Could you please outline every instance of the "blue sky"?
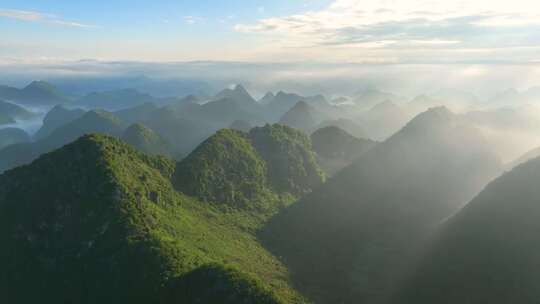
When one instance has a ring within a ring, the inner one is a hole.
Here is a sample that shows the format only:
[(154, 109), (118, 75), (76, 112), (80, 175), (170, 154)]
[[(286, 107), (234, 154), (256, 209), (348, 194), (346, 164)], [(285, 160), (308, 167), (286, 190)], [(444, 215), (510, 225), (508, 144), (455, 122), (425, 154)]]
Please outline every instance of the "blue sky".
[(70, 0), (0, 0), (0, 60), (44, 61), (89, 59), (155, 61), (222, 60), (227, 61), (300, 61), (422, 63), (436, 62), (495, 62), (506, 61), (522, 63), (540, 63), (540, 4), (535, 0), (471, 0), (467, 1), (381, 0), (228, 0), (183, 1), (113, 0), (74, 1)]

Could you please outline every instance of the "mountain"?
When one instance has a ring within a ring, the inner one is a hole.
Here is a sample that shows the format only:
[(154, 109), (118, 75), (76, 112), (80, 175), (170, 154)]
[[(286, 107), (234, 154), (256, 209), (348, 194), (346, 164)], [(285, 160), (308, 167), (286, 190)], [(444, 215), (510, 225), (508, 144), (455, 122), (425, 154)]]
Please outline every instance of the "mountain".
[(517, 166), (527, 162), (540, 156), (540, 147), (531, 150), (526, 153), (517, 159), (511, 162), (507, 165), (507, 169), (511, 169), (517, 167)]
[(228, 127), (231, 129), (232, 129), (244, 132), (249, 132), (250, 129), (254, 127), (248, 122), (243, 120), (236, 120)]
[(312, 106), (303, 101), (299, 101), (286, 113), (280, 118), (279, 124), (285, 125), (305, 132), (310, 133), (320, 121), (321, 114)]
[(0, 100), (0, 113), (1, 113), (10, 117), (14, 119), (23, 120), (29, 119), (33, 117), (34, 113), (31, 112), (18, 105), (6, 101)]
[(168, 178), (173, 174), (174, 164), (164, 158), (146, 156), (117, 139), (100, 135), (86, 135), (76, 141), (42, 157), (31, 164), (0, 175), (0, 240), (9, 250), (0, 251), (0, 264), (3, 270), (0, 279), (0, 292), (4, 301), (8, 303), (153, 303), (199, 303), (206, 301), (224, 303), (301, 303), (301, 298), (288, 286), (286, 270), (278, 260), (263, 249), (242, 225), (253, 225), (245, 213), (224, 212), (174, 191)]
[(310, 192), (320, 186), (325, 180), (325, 175), (317, 164), (315, 155), (313, 151), (310, 138), (301, 132), (286, 126), (276, 124), (272, 125), (268, 124), (262, 127), (256, 127), (250, 130), (249, 137), (253, 145), (265, 162), (268, 173), (268, 181), (274, 191), (278, 193), (289, 193), (295, 196), (300, 196)]
[(114, 115), (120, 119), (127, 124), (132, 124), (146, 120), (156, 113), (159, 108), (153, 103), (146, 103), (129, 108), (121, 110), (114, 112)]
[(6, 128), (4, 129), (0, 129), (0, 150), (10, 145), (15, 144), (29, 142), (30, 138), (28, 134), (24, 131), (20, 129), (14, 128)]
[(204, 142), (187, 157), (178, 163), (175, 173), (174, 180), (179, 190), (187, 194), (195, 196), (203, 201), (224, 203), (243, 208), (254, 208), (265, 200), (271, 199), (267, 183), (266, 170), (266, 164), (252, 145), (246, 133), (228, 129), (224, 129), (219, 131)]
[[(180, 159), (188, 154), (207, 138), (220, 128), (212, 125), (204, 120), (198, 119), (198, 117), (184, 114), (180, 116), (166, 107), (158, 110), (146, 120), (142, 121), (143, 124), (153, 130), (158, 134), (166, 141), (170, 143), (173, 147), (175, 156)], [(192, 105), (195, 107), (200, 107), (200, 105)]]
[(266, 105), (273, 101), (276, 96), (275, 95), (273, 92), (267, 92), (259, 101), (260, 104)]
[(139, 123), (136, 123), (127, 128), (122, 134), (121, 139), (135, 148), (140, 151), (147, 154), (152, 155), (156, 155), (171, 156), (173, 150), (170, 144), (159, 135), (149, 128)]
[(411, 117), (404, 109), (394, 103), (389, 101), (385, 101), (374, 106), (374, 107), (360, 115), (358, 121), (368, 135), (368, 137), (377, 140), (384, 140), (386, 139), (405, 125)]
[(345, 131), (353, 136), (357, 138), (365, 138), (367, 137), (366, 133), (363, 129), (358, 123), (353, 120), (344, 118), (332, 120), (326, 120), (317, 125), (316, 129), (320, 129), (328, 127), (336, 127), (341, 129)]
[(361, 90), (352, 97), (353, 103), (359, 107), (364, 109), (368, 109), (373, 107), (381, 103), (389, 101), (394, 103), (399, 102), (401, 98), (391, 93), (385, 92), (380, 90), (376, 88), (367, 88), (362, 90)]
[(265, 101), (266, 107), (266, 111), (268, 114), (271, 121), (276, 121), (297, 104), (298, 102), (303, 101), (311, 105), (328, 105), (328, 103), (324, 96), (320, 95), (312, 96), (301, 96), (297, 94), (291, 93), (286, 93), (281, 91), (276, 94), (272, 100), (266, 99)]
[(239, 85), (236, 85), (234, 89), (226, 89), (220, 92), (215, 96), (214, 95), (213, 101), (215, 101), (225, 99), (229, 99), (237, 101), (240, 105), (249, 105), (254, 104), (257, 102), (255, 100), (247, 91), (242, 85), (238, 84)]
[(84, 115), (85, 111), (80, 109), (68, 109), (60, 105), (57, 105), (47, 113), (43, 121), (43, 125), (37, 132), (34, 136), (37, 140), (42, 139), (48, 136), (55, 130), (60, 127), (81, 117)]
[(42, 139), (29, 143), (13, 145), (0, 150), (0, 172), (22, 165), (30, 163), (41, 155), (52, 151), (75, 140), (84, 134), (97, 133), (107, 134), (120, 137), (124, 128), (121, 121), (112, 114), (105, 111), (97, 110), (86, 112), (83, 116), (52, 131), (50, 135)]
[(65, 103), (70, 101), (61, 91), (51, 84), (44, 81), (34, 81), (22, 89), (5, 86), (0, 86), (0, 98), (25, 104), (41, 106), (46, 105), (52, 105)]
[(324, 182), (324, 177), (315, 161), (309, 138), (295, 130), (279, 125), (253, 128), (249, 133), (228, 129), (220, 130), (204, 142), (187, 157), (178, 163), (174, 178), (175, 184), (179, 190), (187, 194), (195, 196), (203, 201), (224, 203), (237, 208), (261, 210), (273, 210), (282, 204), (278, 196), (285, 197), (298, 196), (308, 192)]
[(381, 303), (394, 287), (395, 280), (407, 265), (416, 245), (432, 231), (432, 227), (458, 210), (502, 170), (502, 165), (476, 129), (460, 123), (459, 117), (444, 108), (434, 108), (417, 116), (401, 130), (384, 142), (379, 144), (362, 155), (351, 165), (342, 170), (324, 184), (276, 216), (260, 234), (261, 239), (274, 254), (283, 258), (293, 274), (293, 281), (303, 293), (316, 303)]
[(78, 106), (94, 109), (99, 108), (110, 110), (119, 110), (128, 108), (147, 103), (153, 103), (156, 99), (148, 94), (140, 92), (134, 89), (123, 89), (119, 90), (115, 90), (102, 92), (93, 92), (74, 102)]
[(328, 175), (332, 175), (349, 165), (363, 154), (373, 148), (377, 143), (367, 139), (356, 138), (345, 131), (335, 126), (330, 126), (316, 130), (311, 136), (312, 146), (317, 155), (318, 162)]
[(396, 297), (393, 303), (525, 303), (536, 303), (540, 296), (538, 287), (540, 258), (540, 244), (537, 233), (540, 228), (540, 193), (538, 185), (540, 178), (540, 159), (535, 159), (517, 167), (491, 183), (474, 199), (464, 208), (441, 225), (426, 247), (426, 251), (403, 290)]

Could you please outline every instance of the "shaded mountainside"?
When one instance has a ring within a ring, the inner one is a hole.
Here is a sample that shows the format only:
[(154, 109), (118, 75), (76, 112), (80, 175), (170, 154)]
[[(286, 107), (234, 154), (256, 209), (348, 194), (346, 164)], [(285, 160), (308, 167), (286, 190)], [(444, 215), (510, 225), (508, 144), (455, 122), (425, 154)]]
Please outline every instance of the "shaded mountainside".
[(42, 81), (34, 81), (22, 89), (5, 86), (0, 86), (0, 98), (31, 105), (51, 105), (64, 103), (70, 100), (54, 86), (49, 83)]
[(134, 89), (123, 89), (121, 90), (115, 90), (103, 92), (93, 92), (76, 101), (75, 104), (79, 106), (91, 108), (101, 108), (111, 110), (118, 110), (128, 108), (147, 103), (151, 103), (155, 101), (155, 98), (148, 94), (140, 92)]
[(7, 249), (0, 252), (0, 298), (7, 303), (198, 303), (215, 300), (221, 303), (297, 303), (302, 301), (287, 283), (287, 272), (283, 265), (259, 245), (252, 235), (239, 226), (246, 216), (235, 213), (223, 213), (210, 205), (201, 203), (174, 191), (169, 179), (174, 169), (174, 164), (164, 158), (145, 156), (115, 138), (89, 134), (58, 150), (41, 157), (30, 165), (20, 167), (0, 175), (0, 240)]
[(126, 129), (122, 135), (121, 139), (128, 143), (133, 147), (142, 152), (151, 155), (155, 155), (172, 156), (173, 150), (171, 145), (158, 134), (149, 128), (141, 124), (137, 123), (132, 125)]
[(327, 127), (337, 127), (345, 131), (351, 135), (357, 138), (367, 138), (367, 135), (360, 124), (353, 120), (341, 118), (342, 119), (330, 120), (326, 120), (317, 125), (316, 129), (321, 129)]
[(244, 120), (236, 120), (228, 127), (231, 129), (236, 130), (244, 132), (249, 132), (253, 127), (250, 123)]
[(2, 149), (10, 145), (15, 144), (29, 142), (30, 138), (28, 134), (24, 131), (20, 129), (14, 128), (7, 128), (3, 129), (0, 129), (0, 149)]
[(111, 113), (104, 111), (97, 110), (87, 112), (80, 117), (56, 129), (48, 136), (43, 139), (34, 142), (21, 144), (12, 145), (0, 150), (0, 172), (25, 164), (29, 163), (40, 156), (41, 154), (49, 152), (75, 140), (82, 135), (92, 133), (102, 133), (120, 137), (124, 128), (121, 122)]
[(317, 130), (311, 135), (311, 139), (314, 152), (316, 152), (318, 161), (321, 166), (328, 174), (332, 175), (349, 165), (363, 154), (376, 146), (376, 142), (366, 139), (356, 138), (345, 131), (337, 127), (329, 126)]
[(317, 303), (381, 303), (393, 288), (394, 281), (406, 265), (411, 251), (431, 230), (436, 224), (454, 212), (478, 192), (492, 178), (500, 172), (501, 164), (482, 141), (482, 137), (475, 130), (458, 124), (454, 115), (443, 107), (422, 113), (387, 141), (376, 146), (313, 192), (275, 217), (260, 235), (265, 244), (277, 255), (282, 257), (291, 270), (296, 286)]
[(392, 303), (439, 303), (443, 304), (458, 303), (468, 304), (479, 303), (537, 303), (540, 298), (540, 290), (537, 285), (540, 280), (540, 242), (538, 236), (540, 225), (540, 188), (538, 187), (540, 178), (540, 159), (537, 158), (517, 167), (491, 183), (473, 200), (458, 213), (442, 225), (427, 247), (425, 254), (408, 282)]
[(22, 107), (15, 104), (0, 100), (0, 113), (1, 113), (10, 117), (14, 119), (18, 119), (23, 120), (28, 119), (33, 117), (34, 115), (32, 112), (28, 111)]
[(308, 133), (310, 133), (320, 121), (322, 115), (312, 106), (303, 101), (300, 101), (286, 113), (280, 119), (279, 123), (302, 131)]
[(34, 136), (35, 139), (42, 139), (48, 136), (55, 130), (60, 127), (81, 117), (85, 114), (85, 111), (81, 109), (67, 109), (61, 105), (57, 105), (47, 113), (43, 121), (43, 125), (37, 132)]

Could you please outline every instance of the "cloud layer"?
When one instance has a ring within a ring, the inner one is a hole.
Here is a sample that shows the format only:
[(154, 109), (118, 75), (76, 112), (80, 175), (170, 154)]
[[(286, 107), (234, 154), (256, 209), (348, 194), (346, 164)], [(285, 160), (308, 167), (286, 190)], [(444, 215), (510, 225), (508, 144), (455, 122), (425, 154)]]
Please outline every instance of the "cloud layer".
[(375, 51), (384, 51), (378, 56), (389, 61), (418, 61), (422, 58), (429, 61), (437, 57), (448, 61), (475, 60), (482, 58), (495, 61), (500, 60), (526, 62), (539, 60), (540, 56), (536, 55), (540, 48), (540, 2), (527, 0), (503, 1), (499, 0), (451, 1), (379, 0), (337, 0), (323, 10), (288, 16), (262, 19), (253, 24), (236, 24), (235, 30), (242, 33), (248, 33), (272, 39), (273, 44), (282, 48), (317, 48), (321, 50), (341, 51), (353, 58), (369, 56)]

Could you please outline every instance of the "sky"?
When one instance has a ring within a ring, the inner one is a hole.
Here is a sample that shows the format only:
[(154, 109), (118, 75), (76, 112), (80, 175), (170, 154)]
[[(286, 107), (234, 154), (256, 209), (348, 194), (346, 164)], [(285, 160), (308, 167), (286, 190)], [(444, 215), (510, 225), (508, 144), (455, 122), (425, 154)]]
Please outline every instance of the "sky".
[(63, 0), (0, 0), (0, 62), (39, 62), (88, 59), (156, 62), (185, 61), (300, 62), (438, 64), (470, 63), (475, 64), (540, 64), (540, 3), (536, 0), (471, 0), (467, 1), (379, 0), (227, 0), (186, 0), (182, 1), (166, 0), (108, 0), (79, 1)]

